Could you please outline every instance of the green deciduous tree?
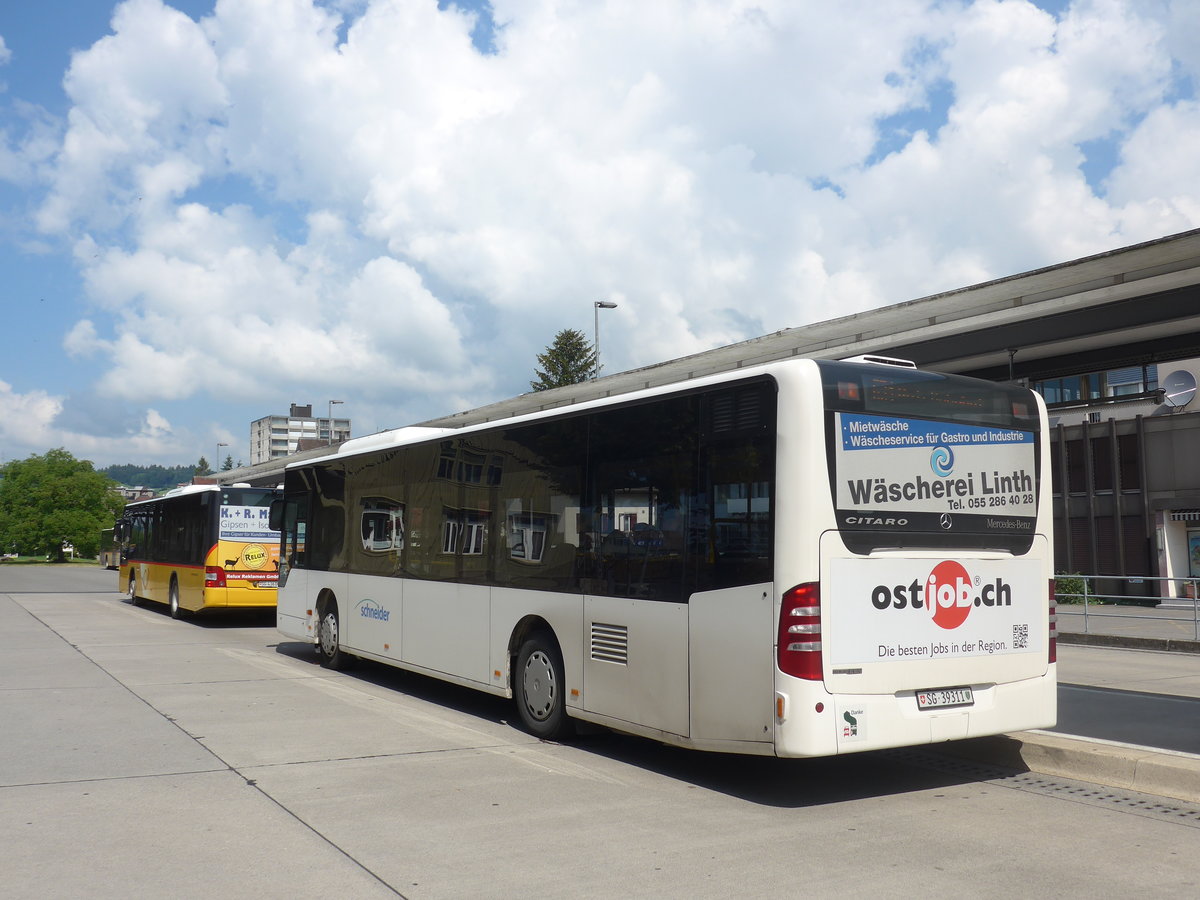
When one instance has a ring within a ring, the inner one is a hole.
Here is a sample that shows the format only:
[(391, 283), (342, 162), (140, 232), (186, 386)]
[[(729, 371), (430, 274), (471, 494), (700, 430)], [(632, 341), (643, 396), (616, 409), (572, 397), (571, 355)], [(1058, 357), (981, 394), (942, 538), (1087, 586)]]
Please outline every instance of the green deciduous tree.
[(101, 530), (112, 526), (124, 503), (112, 480), (95, 471), (90, 461), (75, 459), (66, 449), (49, 450), (45, 455), (10, 462), (0, 468), (0, 548), (28, 555), (45, 553), (61, 561), (63, 542), (72, 544), (80, 556), (91, 557), (96, 554)]
[(535, 369), (536, 381), (531, 381), (530, 386), (535, 392), (586, 381), (597, 374), (598, 360), (595, 348), (579, 330), (564, 329), (555, 336), (553, 343), (536, 357), (541, 369)]

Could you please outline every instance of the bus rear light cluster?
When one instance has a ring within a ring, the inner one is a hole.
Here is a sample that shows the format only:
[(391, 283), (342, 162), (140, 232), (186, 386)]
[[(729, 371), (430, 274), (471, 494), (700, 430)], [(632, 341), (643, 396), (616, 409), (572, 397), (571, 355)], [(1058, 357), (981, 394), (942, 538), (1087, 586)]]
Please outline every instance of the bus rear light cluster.
[(225, 571), (222, 567), (214, 566), (207, 566), (205, 570), (205, 588), (222, 588), (226, 587), (226, 575)]
[(806, 583), (792, 588), (784, 594), (780, 614), (777, 644), (778, 668), (787, 675), (808, 680), (821, 680), (823, 676), (819, 584), (815, 583)]
[(1055, 582), (1052, 578), (1049, 582), (1049, 608), (1048, 649), (1048, 663), (1056, 663), (1057, 651), (1057, 638), (1058, 634), (1057, 625), (1056, 602), (1056, 593)]

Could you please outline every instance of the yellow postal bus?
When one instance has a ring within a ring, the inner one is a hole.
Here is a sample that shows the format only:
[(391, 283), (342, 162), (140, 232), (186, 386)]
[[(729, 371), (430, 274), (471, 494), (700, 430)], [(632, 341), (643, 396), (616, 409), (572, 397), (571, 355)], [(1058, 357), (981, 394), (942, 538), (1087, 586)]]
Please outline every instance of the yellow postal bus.
[(115, 530), (121, 550), (119, 586), (135, 605), (144, 600), (167, 604), (173, 617), (208, 609), (249, 608), (272, 608), (276, 606), (279, 548), (279, 533), (269, 528), (269, 507), (279, 493), (273, 489), (240, 485), (189, 485), (175, 490), (162, 497), (128, 504)]

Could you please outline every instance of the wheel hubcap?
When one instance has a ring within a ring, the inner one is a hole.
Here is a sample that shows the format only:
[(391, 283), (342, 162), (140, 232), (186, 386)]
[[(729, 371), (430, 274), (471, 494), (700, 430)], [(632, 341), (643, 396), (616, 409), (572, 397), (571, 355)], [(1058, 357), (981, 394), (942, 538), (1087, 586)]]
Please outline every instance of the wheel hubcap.
[(328, 614), (322, 619), (320, 631), (321, 648), (324, 655), (328, 657), (333, 655), (337, 648), (338, 628), (336, 616), (332, 614)]
[(543, 650), (537, 650), (531, 654), (527, 660), (523, 674), (523, 690), (526, 709), (533, 718), (539, 721), (544, 721), (550, 716), (554, 708), (556, 696), (555, 673), (548, 655)]

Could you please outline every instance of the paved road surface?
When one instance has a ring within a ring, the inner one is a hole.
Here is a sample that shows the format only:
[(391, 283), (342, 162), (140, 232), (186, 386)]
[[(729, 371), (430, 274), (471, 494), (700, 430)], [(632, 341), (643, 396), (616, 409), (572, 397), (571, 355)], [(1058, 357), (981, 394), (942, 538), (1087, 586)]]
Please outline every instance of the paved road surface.
[[(375, 665), (344, 675), (319, 668), (304, 648), (281, 641), (273, 629), (238, 619), (174, 621), (158, 610), (132, 607), (115, 593), (111, 573), (20, 573), (0, 569), (0, 609), (7, 644), (0, 661), (0, 830), (6, 853), (0, 892), (4, 897), (413, 897), (628, 897), (963, 896), (1009, 898), (1017, 894), (1100, 897), (1197, 895), (1200, 806), (1028, 773), (1010, 774), (913, 750), (819, 760), (776, 760), (694, 753), (614, 734), (592, 735), (571, 746), (540, 743), (508, 724), (509, 703)], [(1169, 677), (1141, 669), (1145, 682)]]
[(1195, 754), (1200, 754), (1200, 699), (1141, 693), (1106, 688), (1060, 684), (1058, 725), (1051, 731), (1063, 734), (1078, 735)]

